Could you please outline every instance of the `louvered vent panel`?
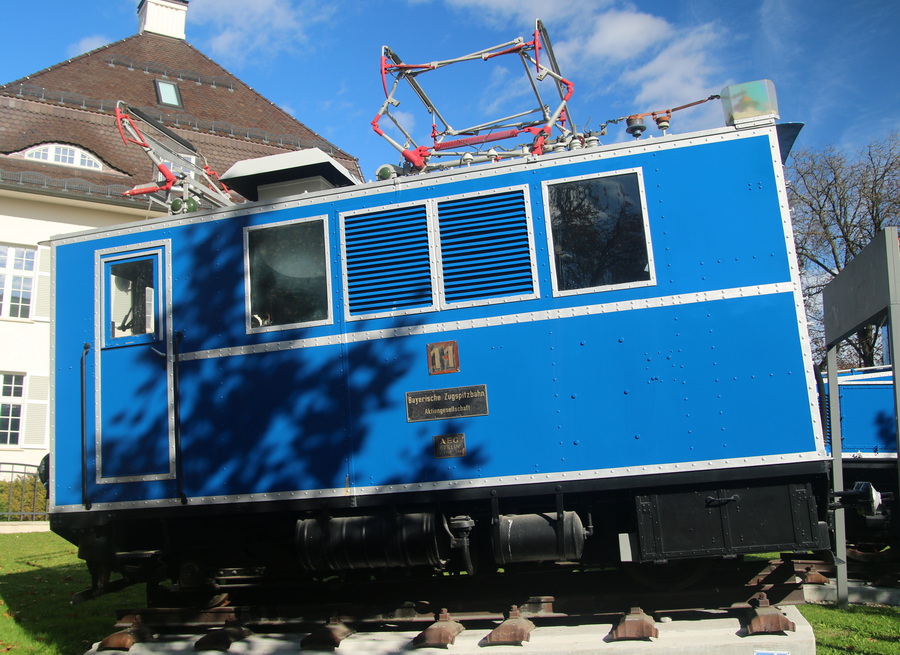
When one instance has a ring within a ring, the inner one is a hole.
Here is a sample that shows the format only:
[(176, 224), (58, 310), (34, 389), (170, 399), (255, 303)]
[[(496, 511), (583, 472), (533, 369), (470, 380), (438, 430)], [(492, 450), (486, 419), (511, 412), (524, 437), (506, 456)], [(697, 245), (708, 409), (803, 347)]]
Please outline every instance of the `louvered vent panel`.
[(48, 405), (41, 403), (27, 403), (26, 408), (24, 426), (21, 443), (25, 447), (46, 447), (47, 443), (47, 425)]
[(49, 321), (51, 313), (51, 252), (50, 248), (43, 246), (39, 246), (37, 253), (38, 263), (37, 274), (35, 277), (35, 287), (33, 306), (33, 313), (31, 318), (36, 321)]
[(50, 376), (28, 375), (28, 399), (32, 401), (45, 401), (49, 400), (50, 394)]
[(496, 297), (515, 296), (534, 293), (524, 194), (521, 190), (487, 196), (466, 198), (439, 203), (439, 217), (442, 258), (446, 301), (452, 303)]
[(346, 267), (348, 279), (349, 305), (351, 316), (430, 306), (432, 302), (432, 286), (428, 245), (426, 211), (424, 206), (419, 206), (345, 217)]

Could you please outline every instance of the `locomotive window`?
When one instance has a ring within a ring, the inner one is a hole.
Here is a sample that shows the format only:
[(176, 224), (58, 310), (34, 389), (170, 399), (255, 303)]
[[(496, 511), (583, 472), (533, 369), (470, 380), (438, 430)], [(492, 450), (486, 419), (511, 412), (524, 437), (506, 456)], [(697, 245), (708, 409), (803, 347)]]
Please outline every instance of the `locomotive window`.
[(124, 345), (144, 341), (154, 341), (159, 339), (159, 324), (157, 290), (157, 258), (153, 256), (107, 262), (106, 267), (106, 344)]
[(619, 288), (653, 283), (653, 270), (648, 231), (639, 175), (635, 172), (598, 177), (585, 178), (550, 184), (546, 188), (547, 213), (552, 239), (555, 290), (562, 295), (587, 290)]
[(325, 222), (321, 219), (247, 230), (247, 257), (249, 281), (248, 328), (252, 331), (262, 331), (303, 324), (325, 323), (329, 318), (328, 272), (326, 250)]

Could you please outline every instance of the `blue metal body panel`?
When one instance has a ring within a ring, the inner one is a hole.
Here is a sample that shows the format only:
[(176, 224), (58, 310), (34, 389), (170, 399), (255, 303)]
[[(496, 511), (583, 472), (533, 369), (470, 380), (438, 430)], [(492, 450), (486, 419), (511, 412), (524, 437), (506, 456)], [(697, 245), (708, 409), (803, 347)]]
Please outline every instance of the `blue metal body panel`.
[[(649, 141), (580, 154), (338, 190), (291, 201), (108, 230), (56, 241), (54, 507), (76, 509), (82, 502), (82, 453), (78, 419), (84, 406), (87, 425), (87, 491), (93, 503), (176, 502), (179, 486), (192, 502), (357, 495), (648, 474), (821, 459), (825, 456), (813, 400), (813, 385), (774, 128), (743, 132), (726, 131), (703, 138)], [(358, 319), (347, 312), (342, 217), (350, 213), (512, 188), (523, 190), (533, 248), (534, 295), (517, 301), (495, 298), (486, 302)], [(566, 295), (554, 294), (544, 183), (634, 169), (641, 175), (652, 259), (649, 283)], [(247, 329), (244, 228), (324, 216), (330, 257), (330, 323), (311, 327), (255, 332)], [(164, 241), (171, 260), (171, 309), (159, 350), (169, 353), (167, 371), (140, 345), (111, 354), (98, 340), (99, 252), (125, 252)], [(175, 421), (161, 383), (178, 374), (182, 475), (119, 481), (97, 474), (97, 446), (105, 430), (119, 430), (102, 460), (119, 475), (174, 472), (172, 461), (160, 466), (160, 420)], [(487, 414), (410, 422), (406, 393), (480, 386), (487, 392)], [(435, 375), (428, 372), (428, 344), (451, 341), (458, 342), (460, 371)], [(465, 455), (436, 457), (434, 438), (464, 434)], [(85, 397), (79, 391), (79, 358), (85, 343), (91, 344)], [(171, 350), (175, 333), (182, 333), (177, 364)]]
[(841, 427), (844, 453), (846, 457), (855, 457), (891, 453), (896, 454), (897, 449), (893, 383), (893, 378), (890, 367), (879, 369), (849, 371), (839, 376), (841, 419)]

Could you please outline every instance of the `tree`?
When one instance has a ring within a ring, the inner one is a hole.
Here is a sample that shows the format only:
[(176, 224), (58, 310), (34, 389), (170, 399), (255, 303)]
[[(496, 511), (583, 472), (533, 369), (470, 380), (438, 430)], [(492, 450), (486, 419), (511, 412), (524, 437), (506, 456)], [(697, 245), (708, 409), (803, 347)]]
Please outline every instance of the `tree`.
[[(815, 357), (819, 361), (824, 357), (825, 349), (822, 321), (821, 290), (836, 275), (885, 227), (900, 224), (900, 134), (895, 132), (883, 139), (874, 141), (853, 156), (833, 146), (818, 150), (803, 149), (792, 156), (788, 166), (788, 189), (802, 281)], [(879, 332), (875, 325), (859, 329), (848, 341), (851, 350), (843, 349), (838, 363), (843, 367), (876, 365), (880, 351)]]

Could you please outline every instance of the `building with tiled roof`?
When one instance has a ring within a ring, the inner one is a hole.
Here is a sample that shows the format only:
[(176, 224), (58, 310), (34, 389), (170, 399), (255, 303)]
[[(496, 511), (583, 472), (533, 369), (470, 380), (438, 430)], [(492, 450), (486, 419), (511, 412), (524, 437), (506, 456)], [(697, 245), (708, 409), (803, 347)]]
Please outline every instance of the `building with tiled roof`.
[(164, 207), (142, 195), (127, 197), (122, 193), (138, 185), (158, 182), (158, 170), (140, 147), (122, 142), (114, 115), (117, 100), (155, 119), (196, 147), (215, 171), (223, 172), (240, 160), (318, 147), (361, 178), (357, 160), (305, 126), (185, 41), (186, 0), (141, 0), (138, 9), (140, 33), (0, 86), (0, 345), (0, 463), (36, 464), (48, 448), (50, 361), (49, 351), (50, 255), (38, 243), (58, 234), (160, 216)]

